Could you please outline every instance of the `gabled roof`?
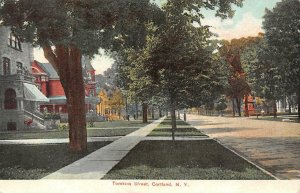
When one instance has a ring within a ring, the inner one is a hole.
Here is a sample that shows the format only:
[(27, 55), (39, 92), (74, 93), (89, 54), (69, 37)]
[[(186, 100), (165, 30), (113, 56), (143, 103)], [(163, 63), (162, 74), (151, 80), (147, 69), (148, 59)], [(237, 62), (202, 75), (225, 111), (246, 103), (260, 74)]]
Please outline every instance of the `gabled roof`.
[(86, 69), (88, 71), (90, 71), (95, 70), (91, 64), (90, 60), (88, 56), (82, 56), (82, 62), (81, 60), (82, 64), (82, 67)]
[(44, 71), (45, 72), (46, 72), (49, 77), (49, 79), (59, 79), (59, 77), (56, 71), (50, 63), (41, 63), (36, 61), (36, 62)]

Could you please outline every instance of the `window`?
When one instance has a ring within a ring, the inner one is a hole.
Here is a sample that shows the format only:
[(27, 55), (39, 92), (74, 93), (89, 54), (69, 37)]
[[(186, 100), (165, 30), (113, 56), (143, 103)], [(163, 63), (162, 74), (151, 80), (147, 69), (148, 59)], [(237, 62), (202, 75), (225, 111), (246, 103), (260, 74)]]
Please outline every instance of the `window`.
[(10, 59), (5, 57), (3, 57), (3, 75), (10, 75)]
[(23, 65), (21, 62), (17, 62), (17, 73), (22, 73)]
[(16, 93), (15, 90), (14, 90), (10, 88), (6, 90), (5, 93), (4, 108), (7, 109), (16, 109), (17, 107)]
[(14, 33), (10, 33), (8, 39), (8, 44), (12, 47), (19, 50), (22, 50), (21, 46), (21, 42), (19, 38), (16, 36), (12, 34)]

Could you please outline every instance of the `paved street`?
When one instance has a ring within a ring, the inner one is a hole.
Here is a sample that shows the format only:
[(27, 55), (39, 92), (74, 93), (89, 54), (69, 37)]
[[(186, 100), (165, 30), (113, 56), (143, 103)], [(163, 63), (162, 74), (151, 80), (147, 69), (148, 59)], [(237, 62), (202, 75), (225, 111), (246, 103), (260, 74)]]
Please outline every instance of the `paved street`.
[(243, 117), (214, 117), (194, 115), (187, 115), (187, 121), (201, 131), (211, 137), (216, 139), (229, 148), (235, 151), (249, 160), (268, 171), (280, 179), (300, 179), (300, 123), (284, 122), (269, 121), (255, 120)]

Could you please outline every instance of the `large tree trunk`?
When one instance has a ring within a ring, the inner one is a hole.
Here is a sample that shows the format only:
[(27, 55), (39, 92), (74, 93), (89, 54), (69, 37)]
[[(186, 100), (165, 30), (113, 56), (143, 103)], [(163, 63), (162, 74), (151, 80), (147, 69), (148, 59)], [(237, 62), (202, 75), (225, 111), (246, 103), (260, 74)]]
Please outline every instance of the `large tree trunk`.
[(65, 92), (67, 100), (68, 115), (69, 131), (69, 147), (71, 151), (77, 153), (81, 153), (87, 150), (87, 132), (86, 127), (85, 104), (85, 97), (83, 77), (82, 72), (81, 59), (81, 55), (80, 51), (77, 47), (73, 46), (66, 47), (64, 46), (56, 46), (56, 62), (54, 65), (60, 77), (61, 82)]
[(148, 116), (147, 118), (148, 115), (148, 111), (147, 113), (148, 109), (147, 110), (148, 106), (146, 103), (144, 103), (142, 104), (143, 118), (143, 123), (147, 123), (148, 121)]
[(233, 117), (235, 117), (235, 108), (234, 99), (236, 98), (232, 98), (232, 105)]
[(176, 105), (174, 99), (171, 99), (171, 105), (170, 103), (171, 107), (170, 105), (171, 109), (170, 107), (171, 114), (171, 118), (172, 132), (172, 139), (174, 142), (175, 138), (176, 122)]
[(241, 117), (241, 99), (237, 98), (236, 97), (237, 108), (239, 117)]
[(249, 113), (248, 104), (248, 95), (245, 95), (245, 116), (248, 117), (249, 117)]

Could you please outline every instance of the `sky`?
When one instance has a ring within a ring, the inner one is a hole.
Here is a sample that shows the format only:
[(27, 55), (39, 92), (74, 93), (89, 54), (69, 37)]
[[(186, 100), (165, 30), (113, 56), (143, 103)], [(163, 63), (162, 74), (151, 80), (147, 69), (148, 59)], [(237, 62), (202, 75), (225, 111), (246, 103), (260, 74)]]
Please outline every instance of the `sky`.
[[(211, 32), (218, 34), (218, 38), (221, 39), (232, 40), (230, 39), (252, 36), (256, 36), (259, 32), (263, 32), (262, 26), (263, 16), (265, 12), (265, 8), (272, 9), (279, 0), (244, 0), (243, 7), (233, 7), (236, 11), (234, 17), (230, 19), (223, 20), (215, 17), (215, 11), (204, 11), (205, 18), (202, 22), (202, 24), (211, 26)], [(100, 51), (101, 55), (96, 55), (91, 62), (96, 71), (96, 74), (103, 74), (104, 71), (111, 66), (114, 61), (113, 59), (103, 53), (103, 51)], [(35, 48), (34, 51), (34, 57), (36, 61), (43, 62), (49, 62), (44, 58), (42, 49)], [(153, 0), (160, 5), (166, 0)]]

